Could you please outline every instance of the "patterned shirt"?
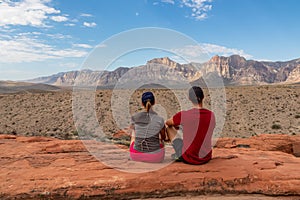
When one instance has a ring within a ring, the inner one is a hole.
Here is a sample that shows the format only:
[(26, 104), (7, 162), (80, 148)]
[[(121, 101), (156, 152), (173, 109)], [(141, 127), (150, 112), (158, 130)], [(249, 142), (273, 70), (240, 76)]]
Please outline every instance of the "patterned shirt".
[(133, 115), (131, 120), (132, 120), (131, 124), (134, 125), (135, 131), (135, 142), (134, 149), (141, 152), (153, 152), (159, 150), (160, 148), (159, 134), (162, 129), (163, 129), (164, 125), (164, 119), (161, 117), (155, 112), (151, 110), (150, 109), (149, 113), (145, 112), (140, 112)]

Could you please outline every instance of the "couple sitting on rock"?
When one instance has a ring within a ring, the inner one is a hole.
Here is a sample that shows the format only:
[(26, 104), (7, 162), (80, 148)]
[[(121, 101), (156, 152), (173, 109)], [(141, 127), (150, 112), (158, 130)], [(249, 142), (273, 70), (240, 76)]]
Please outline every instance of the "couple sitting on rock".
[[(190, 164), (198, 165), (206, 163), (212, 159), (212, 148), (211, 144), (212, 136), (215, 125), (215, 120), (214, 113), (202, 107), (204, 96), (202, 89), (199, 87), (194, 86), (189, 91), (189, 100), (193, 103), (193, 108), (189, 110), (179, 112), (165, 122), (163, 118), (153, 111), (152, 107), (155, 103), (155, 98), (152, 92), (145, 92), (142, 96), (142, 103), (146, 111), (139, 112), (132, 116), (131, 128), (133, 129), (131, 138), (130, 151), (131, 160), (145, 162), (162, 162), (165, 156), (164, 141), (171, 141), (175, 153), (171, 155), (174, 160)], [(181, 138), (178, 133), (181, 128), (183, 133)]]

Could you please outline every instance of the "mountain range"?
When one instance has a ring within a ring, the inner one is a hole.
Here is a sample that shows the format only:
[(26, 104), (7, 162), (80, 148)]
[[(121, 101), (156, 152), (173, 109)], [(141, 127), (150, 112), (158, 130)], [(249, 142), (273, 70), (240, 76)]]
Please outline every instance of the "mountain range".
[(238, 55), (233, 55), (229, 57), (217, 56), (212, 57), (208, 62), (202, 63), (195, 63), (181, 64), (174, 61), (167, 57), (161, 58), (156, 58), (149, 61), (144, 65), (129, 68), (125, 67), (120, 67), (112, 71), (98, 71), (86, 70), (65, 72), (61, 72), (50, 76), (27, 80), (27, 82), (49, 84), (59, 86), (71, 86), (75, 84), (96, 85), (102, 87), (111, 87), (117, 84), (123, 84), (131, 81), (132, 84), (149, 83), (160, 84), (160, 81), (167, 82), (171, 84), (179, 84), (183, 81), (190, 83), (200, 84), (203, 83), (203, 78), (211, 76), (213, 74), (219, 76), (223, 81), (225, 85), (251, 85), (274, 84), (287, 84), (300, 83), (300, 59), (283, 62), (273, 62), (248, 60)]

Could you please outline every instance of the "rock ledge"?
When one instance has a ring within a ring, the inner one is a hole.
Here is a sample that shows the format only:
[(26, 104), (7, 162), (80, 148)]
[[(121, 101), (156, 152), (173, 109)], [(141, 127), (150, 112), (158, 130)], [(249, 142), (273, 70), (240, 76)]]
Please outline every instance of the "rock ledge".
[[(0, 172), (0, 199), (95, 199), (99, 198), (114, 199), (150, 198), (189, 195), (220, 194), (260, 194), (274, 196), (295, 196), (300, 197), (300, 159), (293, 155), (293, 146), (297, 147), (300, 137), (295, 137), (283, 135), (264, 135), (247, 139), (235, 139), (227, 138), (219, 140), (213, 152), (214, 159), (205, 165), (199, 166), (188, 165), (181, 163), (171, 163), (159, 170), (145, 173), (127, 173), (105, 165), (92, 156), (81, 141), (67, 141), (49, 138), (35, 137), (19, 137), (7, 135), (0, 135), (0, 161), (1, 165)], [(111, 159), (117, 159), (111, 144), (89, 141), (103, 151), (107, 148), (111, 153)], [(128, 160), (124, 164), (129, 167), (141, 164)], [(168, 155), (165, 162), (170, 162)], [(152, 166), (142, 165), (147, 167)]]

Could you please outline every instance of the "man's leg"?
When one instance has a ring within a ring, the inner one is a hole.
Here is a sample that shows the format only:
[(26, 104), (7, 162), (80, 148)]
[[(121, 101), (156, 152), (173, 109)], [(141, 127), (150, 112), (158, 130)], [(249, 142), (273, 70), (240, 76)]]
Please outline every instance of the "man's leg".
[(175, 154), (174, 159), (179, 159), (179, 161), (180, 161), (182, 153), (183, 141), (180, 137), (177, 130), (173, 127), (168, 127), (167, 129), (167, 133), (168, 137), (171, 141), (173, 147), (175, 151)]

